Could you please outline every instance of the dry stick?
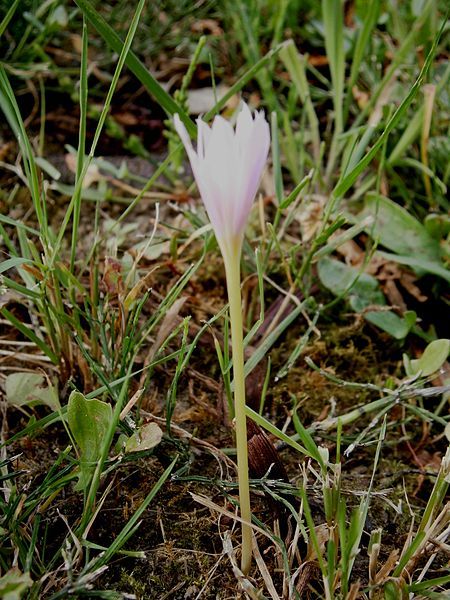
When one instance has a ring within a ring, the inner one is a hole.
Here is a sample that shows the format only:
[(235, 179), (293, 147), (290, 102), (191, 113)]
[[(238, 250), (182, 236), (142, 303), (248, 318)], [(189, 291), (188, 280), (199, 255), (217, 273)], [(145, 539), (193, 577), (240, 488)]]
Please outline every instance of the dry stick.
[[(423, 89), (425, 98), (425, 107), (422, 131), (421, 140), (421, 150), (420, 148), (422, 164), (428, 169), (428, 147), (433, 109), (434, 102), (436, 91), (436, 86), (432, 84), (426, 84)], [(429, 173), (424, 171), (423, 176), (426, 193), (429, 202), (433, 203), (433, 196)]]

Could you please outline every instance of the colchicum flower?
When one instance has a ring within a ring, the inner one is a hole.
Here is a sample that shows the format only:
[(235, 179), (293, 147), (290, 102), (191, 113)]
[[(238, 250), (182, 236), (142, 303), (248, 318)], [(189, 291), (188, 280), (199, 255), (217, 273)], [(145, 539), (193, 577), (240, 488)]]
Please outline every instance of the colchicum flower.
[(189, 135), (177, 114), (174, 119), (175, 127), (186, 149), (197, 185), (223, 255), (240, 247), (247, 221), (267, 159), (270, 143), (269, 127), (262, 111), (256, 112), (254, 119), (248, 106), (244, 103), (238, 117), (235, 131), (230, 123), (220, 116), (216, 116), (211, 128), (201, 119), (197, 120), (198, 134), (197, 153), (193, 148)]
[(219, 244), (223, 256), (226, 274), (231, 328), (234, 390), (234, 406), (236, 433), (236, 444), (240, 507), (242, 522), (242, 550), (241, 570), (246, 575), (251, 568), (252, 546), (251, 515), (248, 464), (244, 363), (243, 328), (240, 281), (240, 258), (244, 231), (267, 158), (270, 144), (269, 126), (262, 112), (256, 112), (254, 119), (247, 105), (243, 104), (237, 119), (236, 130), (222, 117), (216, 115), (211, 128), (201, 120), (197, 120), (198, 134), (197, 153), (193, 148), (186, 129), (176, 114), (174, 120), (175, 127), (182, 140), (188, 155), (197, 185)]

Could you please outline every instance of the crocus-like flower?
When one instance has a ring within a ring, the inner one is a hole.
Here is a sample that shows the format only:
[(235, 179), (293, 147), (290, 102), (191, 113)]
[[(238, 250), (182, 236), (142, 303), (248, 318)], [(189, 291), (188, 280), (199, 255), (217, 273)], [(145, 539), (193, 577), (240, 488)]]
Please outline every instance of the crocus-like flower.
[(256, 112), (254, 119), (248, 106), (244, 103), (238, 117), (235, 131), (230, 123), (220, 116), (216, 116), (210, 128), (202, 119), (197, 120), (198, 134), (197, 153), (194, 149), (186, 129), (177, 114), (174, 118), (175, 127), (186, 149), (197, 185), (219, 244), (224, 255), (232, 250), (240, 249), (245, 228), (267, 158), (270, 144), (270, 136), (269, 127), (262, 111)]
[(242, 539), (241, 568), (244, 574), (248, 573), (251, 565), (252, 549), (251, 512), (248, 467), (243, 331), (240, 280), (240, 258), (244, 231), (266, 161), (270, 143), (269, 127), (261, 111), (253, 116), (245, 103), (238, 116), (235, 130), (223, 117), (216, 116), (211, 128), (201, 120), (197, 120), (198, 130), (197, 153), (193, 148), (188, 134), (179, 117), (175, 115), (175, 127), (182, 140), (187, 151), (200, 194), (204, 203), (224, 259), (228, 291), (232, 344), (234, 387), (234, 407), (236, 430), (236, 443), (240, 506), (242, 522)]

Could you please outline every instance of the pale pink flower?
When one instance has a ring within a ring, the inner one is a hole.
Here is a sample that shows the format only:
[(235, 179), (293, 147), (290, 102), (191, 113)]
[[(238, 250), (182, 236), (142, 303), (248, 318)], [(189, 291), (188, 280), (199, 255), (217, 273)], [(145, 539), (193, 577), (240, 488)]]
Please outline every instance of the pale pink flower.
[(186, 149), (199, 192), (203, 201), (217, 239), (223, 253), (240, 249), (247, 221), (260, 181), (267, 158), (270, 144), (270, 136), (269, 127), (262, 111), (256, 112), (254, 119), (248, 106), (244, 103), (238, 117), (235, 131), (230, 123), (220, 116), (216, 116), (210, 128), (201, 118), (197, 120), (198, 134), (197, 153), (194, 149), (186, 129), (177, 114), (174, 118), (174, 125)]

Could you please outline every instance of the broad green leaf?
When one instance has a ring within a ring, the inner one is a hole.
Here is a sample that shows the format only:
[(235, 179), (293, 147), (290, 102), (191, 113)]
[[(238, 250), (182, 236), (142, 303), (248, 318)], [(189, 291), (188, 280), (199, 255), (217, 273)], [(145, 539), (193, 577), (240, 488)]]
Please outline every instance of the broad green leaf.
[(396, 339), (401, 340), (407, 336), (411, 328), (407, 321), (391, 311), (368, 311), (363, 315), (366, 320), (389, 334)]
[(125, 444), (125, 448), (126, 452), (138, 452), (151, 449), (160, 443), (163, 435), (161, 428), (155, 423), (148, 423), (139, 428), (133, 435), (128, 438)]
[(420, 372), (422, 376), (426, 377), (438, 371), (447, 359), (450, 352), (450, 339), (439, 339), (431, 342), (425, 349), (422, 355), (419, 359), (411, 359), (409, 366), (411, 370), (410, 375), (415, 375)]
[(426, 260), (440, 262), (440, 251), (438, 242), (428, 233), (427, 229), (404, 208), (384, 196), (374, 193), (367, 195), (364, 209), (358, 220), (371, 216), (374, 220), (372, 224), (366, 228), (366, 232), (379, 242), (383, 246), (401, 255), (412, 256), (419, 256)]
[(111, 405), (97, 399), (88, 400), (84, 395), (77, 391), (73, 391), (70, 396), (67, 409), (68, 422), (70, 430), (78, 446), (80, 457), (80, 472), (79, 481), (76, 487), (77, 490), (83, 490), (87, 488), (94, 469), (98, 460), (100, 458), (103, 440), (112, 422), (112, 409)]
[(33, 582), (29, 574), (30, 573), (23, 573), (17, 568), (12, 568), (4, 574), (0, 579), (0, 597), (4, 600), (20, 600), (28, 589), (32, 586)]
[(46, 381), (44, 375), (36, 373), (14, 373), (7, 376), (5, 383), (6, 399), (9, 404), (17, 406), (22, 406), (26, 405), (33, 406), (39, 404), (47, 405), (53, 410), (57, 411), (60, 407), (57, 389)]
[[(362, 313), (365, 319), (391, 335), (397, 339), (403, 339), (408, 333), (415, 319), (413, 314), (409, 314), (407, 318), (402, 318), (388, 309), (384, 295), (380, 288), (377, 280), (371, 275), (359, 272), (356, 268), (350, 267), (335, 259), (325, 257), (318, 262), (318, 273), (322, 284), (337, 296), (342, 296), (347, 298), (352, 309), (356, 312)], [(367, 310), (367, 307), (378, 305), (381, 310)]]
[[(320, 279), (325, 286), (336, 295), (343, 295), (348, 292), (350, 297), (355, 294), (358, 299), (359, 297), (370, 298), (375, 304), (385, 303), (383, 293), (379, 290), (377, 280), (372, 276), (365, 273), (360, 273), (358, 269), (351, 267), (335, 259), (326, 257), (318, 261), (318, 269)], [(358, 307), (358, 311), (366, 305)]]

